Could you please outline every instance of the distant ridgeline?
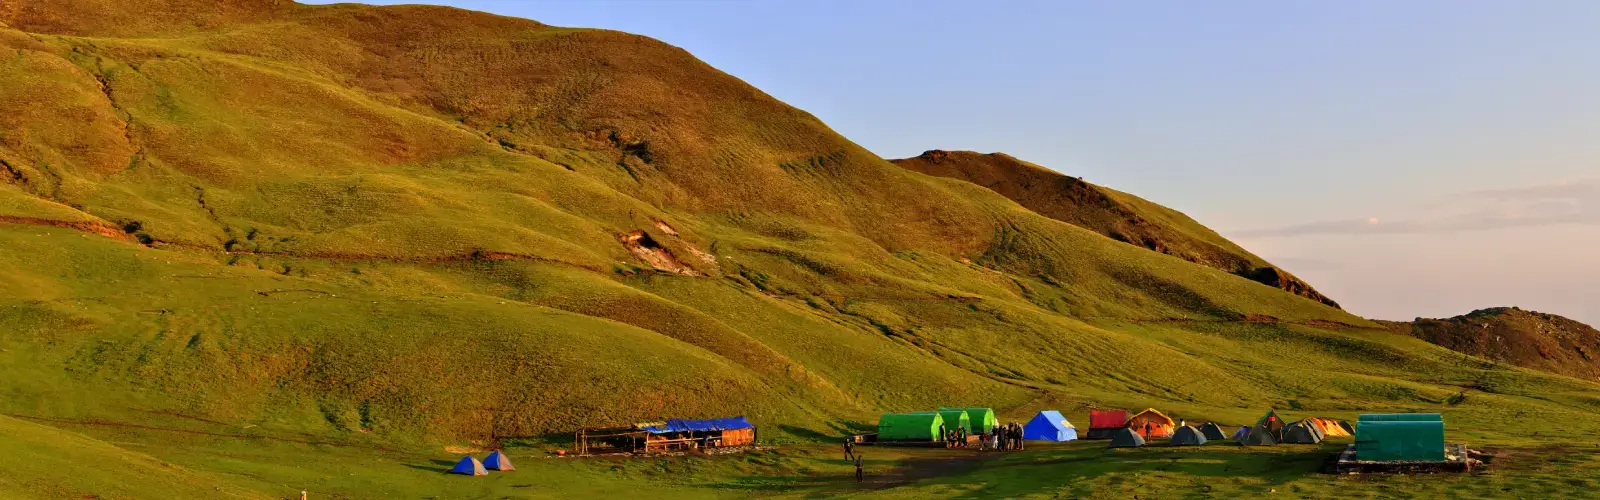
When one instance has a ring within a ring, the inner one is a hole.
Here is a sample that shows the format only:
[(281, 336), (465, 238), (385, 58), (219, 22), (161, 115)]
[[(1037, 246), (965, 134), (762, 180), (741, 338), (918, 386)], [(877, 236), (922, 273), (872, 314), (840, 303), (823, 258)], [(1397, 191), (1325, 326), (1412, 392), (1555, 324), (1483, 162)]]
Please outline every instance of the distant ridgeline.
[(1411, 322), (1386, 322), (1392, 329), (1462, 353), (1508, 364), (1558, 373), (1589, 380), (1600, 380), (1600, 332), (1588, 325), (1557, 315), (1525, 310), (1515, 307), (1498, 307), (1472, 311), (1465, 315), (1442, 319), (1418, 318)]
[(1246, 250), (1182, 213), (1132, 195), (1100, 186), (1000, 153), (984, 154), (968, 151), (929, 150), (916, 157), (891, 161), (897, 165), (925, 174), (962, 180), (990, 189), (1040, 214), (1102, 234), (1113, 239), (1231, 273), (1335, 307), (1337, 303), (1313, 289), (1310, 285)]

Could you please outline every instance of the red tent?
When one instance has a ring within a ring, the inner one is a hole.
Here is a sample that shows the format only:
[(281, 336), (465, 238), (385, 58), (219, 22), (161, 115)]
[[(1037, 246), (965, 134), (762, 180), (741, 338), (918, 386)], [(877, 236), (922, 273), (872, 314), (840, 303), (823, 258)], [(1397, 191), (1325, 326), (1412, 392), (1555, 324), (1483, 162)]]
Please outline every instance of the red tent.
[(1127, 424), (1128, 414), (1126, 410), (1090, 410), (1090, 428), (1084, 439), (1110, 439), (1117, 429), (1125, 428)]

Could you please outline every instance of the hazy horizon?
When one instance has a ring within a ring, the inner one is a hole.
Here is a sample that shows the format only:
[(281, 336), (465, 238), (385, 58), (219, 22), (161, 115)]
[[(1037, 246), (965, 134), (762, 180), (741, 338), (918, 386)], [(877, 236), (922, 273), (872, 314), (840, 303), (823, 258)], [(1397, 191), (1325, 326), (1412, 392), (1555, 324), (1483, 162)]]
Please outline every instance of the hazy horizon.
[(1452, 316), (1487, 307), (1520, 306), (1600, 325), (1600, 260), (1591, 247), (1600, 242), (1600, 113), (1600, 49), (1590, 42), (1600, 2), (1358, 2), (1094, 3), (1014, 2), (999, 8), (954, 2), (819, 2), (659, 1), (535, 2), (442, 0), (425, 2), (523, 17), (554, 25), (605, 28), (647, 35), (684, 48), (710, 64), (818, 117), (847, 137), (887, 158), (908, 157), (932, 148), (1003, 152), (1179, 209), (1312, 284), (1356, 314), (1381, 319)]

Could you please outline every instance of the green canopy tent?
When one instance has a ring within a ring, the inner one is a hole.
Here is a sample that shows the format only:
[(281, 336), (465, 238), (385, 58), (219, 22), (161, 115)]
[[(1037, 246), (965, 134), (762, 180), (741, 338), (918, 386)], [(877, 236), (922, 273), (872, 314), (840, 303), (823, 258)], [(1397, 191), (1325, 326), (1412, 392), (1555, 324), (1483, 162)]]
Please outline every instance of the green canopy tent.
[(951, 431), (958, 429), (965, 429), (970, 433), (974, 432), (971, 426), (971, 420), (966, 409), (958, 408), (941, 408), (937, 413), (942, 417), (944, 425)]
[(1125, 428), (1116, 430), (1111, 438), (1108, 448), (1144, 447), (1146, 443), (1145, 440), (1131, 429)]
[(1208, 422), (1198, 427), (1204, 437), (1208, 440), (1222, 440), (1227, 439), (1227, 436), (1219, 425), (1214, 422)]
[(1283, 436), (1282, 443), (1291, 444), (1315, 444), (1320, 443), (1323, 439), (1323, 433), (1313, 425), (1305, 421), (1300, 421), (1287, 427), (1283, 432)]
[(1192, 426), (1181, 426), (1173, 434), (1170, 443), (1175, 446), (1197, 446), (1205, 444), (1208, 440), (1199, 429)]
[[(950, 411), (961, 411), (965, 412), (969, 424), (968, 431), (971, 433), (980, 433), (993, 431), (998, 425), (998, 421), (992, 409), (988, 408), (940, 408), (939, 411), (942, 415)], [(947, 423), (950, 417), (946, 416)]]
[(942, 417), (938, 412), (918, 412), (914, 413), (885, 414), (880, 417), (877, 439), (881, 441), (939, 441), (944, 438), (938, 434), (940, 426), (945, 424)]

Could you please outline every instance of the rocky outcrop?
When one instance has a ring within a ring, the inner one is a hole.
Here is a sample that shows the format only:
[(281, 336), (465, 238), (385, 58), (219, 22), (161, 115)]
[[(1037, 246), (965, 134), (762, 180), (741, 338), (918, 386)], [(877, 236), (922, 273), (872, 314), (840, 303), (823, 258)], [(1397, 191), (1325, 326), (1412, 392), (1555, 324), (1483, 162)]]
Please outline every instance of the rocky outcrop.
[(1465, 315), (1442, 319), (1418, 318), (1411, 322), (1388, 323), (1396, 330), (1449, 349), (1494, 361), (1592, 380), (1600, 380), (1600, 331), (1586, 324), (1557, 315), (1525, 310), (1515, 307), (1498, 307), (1473, 311)]

